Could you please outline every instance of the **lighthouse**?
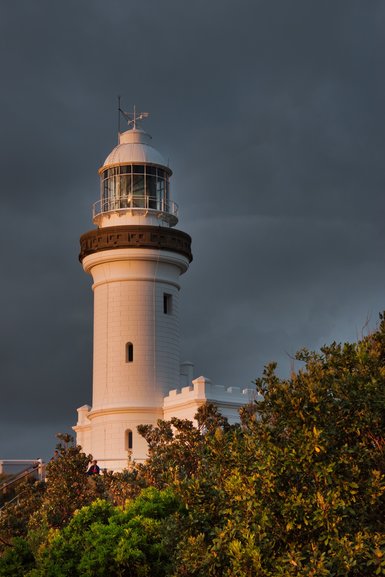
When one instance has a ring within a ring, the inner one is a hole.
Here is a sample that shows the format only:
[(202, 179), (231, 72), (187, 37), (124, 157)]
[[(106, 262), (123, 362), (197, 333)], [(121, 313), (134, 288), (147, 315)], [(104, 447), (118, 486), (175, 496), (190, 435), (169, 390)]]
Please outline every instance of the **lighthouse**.
[[(129, 121), (129, 129), (119, 134), (119, 143), (108, 156), (100, 170), (100, 198), (93, 208), (93, 221), (97, 228), (82, 235), (80, 257), (84, 270), (92, 276), (94, 300), (94, 327), (92, 409), (83, 406), (80, 410), (81, 424), (75, 428), (79, 444), (109, 468), (120, 468), (130, 454), (138, 459), (144, 458), (146, 453), (145, 442), (136, 431), (137, 424), (154, 423), (163, 416), (163, 398), (178, 385), (180, 372), (179, 299), (179, 276), (187, 271), (192, 258), (190, 236), (174, 228), (178, 221), (178, 207), (171, 199), (170, 188), (171, 170), (160, 153), (152, 145), (151, 136), (138, 127), (138, 115), (134, 112)], [(84, 426), (84, 416), (88, 422)]]
[(174, 227), (178, 224), (178, 208), (172, 199), (170, 184), (172, 171), (158, 150), (153, 147), (151, 136), (137, 124), (146, 114), (137, 114), (134, 108), (134, 114), (124, 113), (128, 123), (128, 130), (119, 133), (119, 141), (99, 170), (100, 182), (100, 197), (93, 207), (93, 222), (96, 227), (81, 236), (79, 258), (85, 272), (92, 276), (94, 303), (92, 406), (84, 405), (78, 409), (78, 421), (75, 427), (78, 442), (86, 453), (91, 453), (101, 466), (115, 471), (126, 468), (129, 460), (141, 461), (147, 457), (146, 441), (136, 432), (139, 424), (156, 424), (157, 420), (174, 416), (193, 419), (198, 407), (207, 400), (213, 400), (230, 419), (237, 420), (237, 409), (248, 400), (247, 392), (236, 387), (213, 386), (205, 376), (194, 380), (192, 363), (180, 363), (179, 299), (180, 276), (186, 272), (192, 259), (190, 235)]

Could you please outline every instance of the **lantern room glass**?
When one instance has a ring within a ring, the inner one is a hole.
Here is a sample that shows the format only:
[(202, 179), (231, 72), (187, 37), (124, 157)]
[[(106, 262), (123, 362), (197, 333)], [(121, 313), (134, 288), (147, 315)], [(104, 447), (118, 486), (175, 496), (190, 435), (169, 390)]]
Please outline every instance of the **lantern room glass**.
[(147, 208), (164, 212), (168, 212), (169, 200), (169, 174), (165, 169), (151, 165), (136, 165), (121, 165), (114, 167), (105, 169), (101, 174), (101, 198), (102, 212), (113, 210), (129, 208)]

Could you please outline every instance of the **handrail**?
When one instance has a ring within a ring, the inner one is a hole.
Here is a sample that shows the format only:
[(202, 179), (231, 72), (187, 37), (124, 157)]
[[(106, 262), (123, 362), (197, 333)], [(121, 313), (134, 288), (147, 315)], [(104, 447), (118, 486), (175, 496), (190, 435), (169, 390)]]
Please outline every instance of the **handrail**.
[(10, 480), (6, 481), (0, 485), (0, 491), (4, 493), (9, 487), (11, 487), (23, 479), (29, 476), (34, 473), (39, 471), (39, 469), (43, 464), (39, 462), (35, 462), (37, 463), (28, 467), (20, 472), (14, 476)]
[(162, 200), (155, 197), (139, 195), (130, 195), (126, 196), (114, 197), (100, 200), (94, 203), (93, 208), (93, 218), (103, 213), (127, 210), (132, 210), (137, 211), (144, 210), (159, 213), (163, 215), (170, 215), (177, 218), (178, 212), (178, 206), (174, 201), (166, 200)]
[(11, 505), (14, 501), (18, 500), (23, 493), (25, 493), (25, 490), (22, 491), (17, 493), (13, 498), (8, 501), (5, 502), (0, 508), (0, 513), (7, 507)]

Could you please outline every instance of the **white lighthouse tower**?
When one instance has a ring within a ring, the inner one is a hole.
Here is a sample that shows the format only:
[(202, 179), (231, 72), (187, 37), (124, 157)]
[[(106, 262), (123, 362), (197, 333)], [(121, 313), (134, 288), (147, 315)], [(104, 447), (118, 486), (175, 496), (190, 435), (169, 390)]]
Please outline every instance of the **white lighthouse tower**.
[(124, 468), (129, 454), (138, 460), (146, 457), (146, 444), (136, 431), (137, 424), (154, 423), (163, 416), (163, 400), (170, 390), (179, 385), (180, 366), (179, 349), (179, 276), (187, 270), (191, 259), (191, 238), (185, 233), (173, 228), (178, 221), (176, 204), (170, 199), (170, 179), (172, 172), (161, 155), (151, 144), (151, 136), (137, 126), (138, 117), (134, 112), (127, 131), (119, 134), (119, 143), (108, 156), (99, 171), (101, 182), (100, 200), (94, 205), (93, 222), (99, 227), (82, 235), (80, 257), (84, 270), (93, 277), (94, 313), (93, 397), (91, 408), (86, 405), (78, 410), (77, 442), (108, 468)]
[(108, 156), (99, 171), (101, 183), (100, 200), (94, 204), (93, 222), (98, 227), (86, 233), (80, 239), (81, 249), (79, 257), (84, 269), (93, 278), (94, 310), (93, 387), (92, 406), (86, 405), (78, 409), (78, 421), (75, 428), (78, 443), (99, 462), (100, 466), (119, 471), (126, 467), (129, 459), (144, 460), (147, 455), (146, 441), (136, 432), (138, 424), (155, 424), (158, 419), (176, 417), (193, 419), (198, 407), (207, 400), (214, 401), (231, 421), (237, 420), (239, 407), (250, 400), (250, 390), (237, 387), (214, 386), (204, 376), (192, 381), (192, 363), (179, 364), (179, 277), (187, 270), (192, 259), (190, 235), (174, 228), (178, 221), (177, 205), (170, 199), (170, 179), (172, 172), (161, 155), (151, 144), (151, 136), (136, 125), (145, 114), (136, 115), (125, 114), (129, 121), (129, 130), (119, 134), (119, 143)]

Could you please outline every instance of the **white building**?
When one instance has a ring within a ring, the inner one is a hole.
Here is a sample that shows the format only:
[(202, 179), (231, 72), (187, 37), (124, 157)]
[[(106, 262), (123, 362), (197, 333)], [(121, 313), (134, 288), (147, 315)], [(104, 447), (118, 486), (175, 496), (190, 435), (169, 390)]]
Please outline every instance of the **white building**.
[(98, 227), (82, 235), (80, 257), (84, 270), (93, 277), (94, 307), (94, 334), (92, 407), (85, 405), (78, 409), (78, 421), (75, 427), (78, 442), (86, 453), (91, 453), (103, 468), (118, 470), (127, 466), (129, 455), (135, 460), (145, 460), (147, 450), (146, 443), (137, 431), (137, 424), (156, 424), (158, 419), (175, 417), (193, 419), (197, 409), (205, 400), (213, 400), (231, 421), (237, 420), (239, 407), (251, 399), (254, 391), (214, 386), (204, 376), (193, 380), (193, 367), (191, 363), (180, 364), (179, 307), (179, 277), (187, 271), (192, 258), (190, 235), (174, 228), (178, 221), (178, 210), (170, 195), (170, 179), (172, 172), (161, 155), (151, 144), (151, 137), (137, 126), (137, 118), (134, 113), (129, 130), (119, 134), (119, 143), (108, 156), (99, 171), (101, 182), (101, 195), (93, 210), (93, 222)]

